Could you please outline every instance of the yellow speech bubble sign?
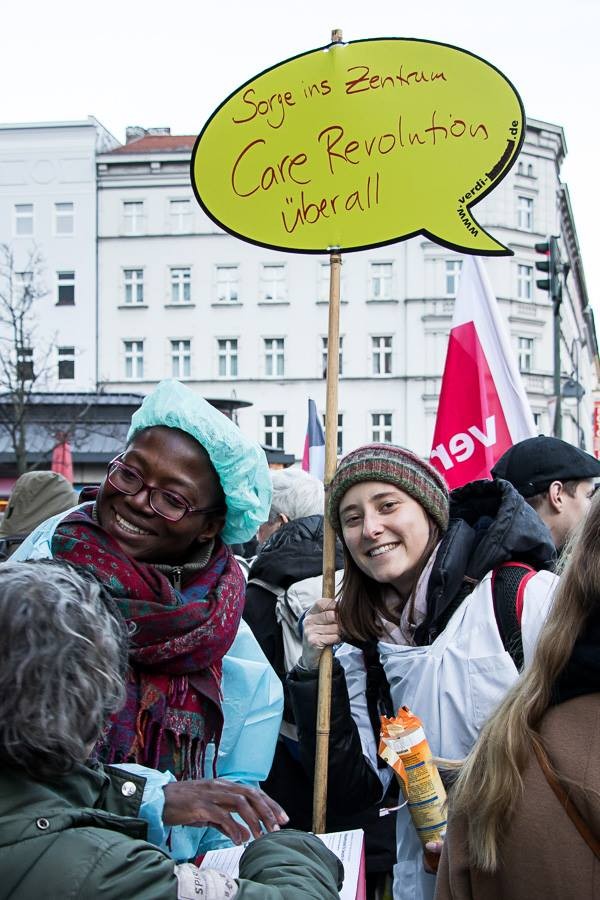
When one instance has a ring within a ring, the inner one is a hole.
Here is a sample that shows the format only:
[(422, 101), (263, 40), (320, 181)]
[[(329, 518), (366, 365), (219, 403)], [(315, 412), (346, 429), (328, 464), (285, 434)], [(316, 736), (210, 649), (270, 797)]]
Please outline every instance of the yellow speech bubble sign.
[(511, 167), (523, 142), (525, 117), (521, 100), (508, 79), (491, 64), (464, 50), (445, 44), (401, 38), (382, 38), (328, 46), (302, 54), (265, 71), (238, 89), (214, 112), (197, 139), (192, 158), (192, 183), (198, 200), (208, 215), (227, 231), (257, 244), (288, 251), (321, 253), (336, 249), (351, 251), (394, 242), (423, 232), (436, 242), (469, 253), (506, 256), (510, 251), (479, 226), (470, 208), (497, 185)]

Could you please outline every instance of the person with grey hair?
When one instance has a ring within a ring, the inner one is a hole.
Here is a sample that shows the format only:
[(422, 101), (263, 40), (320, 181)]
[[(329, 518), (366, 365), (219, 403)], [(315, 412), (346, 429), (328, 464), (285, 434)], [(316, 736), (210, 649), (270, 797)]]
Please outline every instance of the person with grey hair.
[[(126, 697), (127, 639), (123, 621), (109, 594), (93, 579), (63, 562), (5, 563), (0, 570), (0, 807), (0, 899), (73, 897), (79, 900), (121, 900), (189, 900), (193, 898), (251, 900), (282, 900), (293, 886), (299, 899), (337, 898), (341, 872), (340, 863), (315, 836), (277, 831), (254, 842), (241, 858), (239, 879), (189, 864), (177, 865), (164, 850), (147, 842), (144, 816), (145, 778), (125, 766), (104, 768), (98, 763), (86, 762), (109, 715), (120, 707)], [(193, 781), (164, 786), (164, 821), (170, 817), (170, 789), (193, 796)], [(204, 805), (193, 809), (188, 810), (195, 822), (210, 814)], [(235, 790), (252, 796), (260, 793), (238, 785)]]
[(289, 522), (309, 516), (322, 515), (324, 507), (324, 488), (322, 482), (301, 469), (290, 467), (283, 470), (271, 470), (271, 476), (273, 491), (268, 519), (258, 530), (259, 545), (263, 543), (282, 526)]

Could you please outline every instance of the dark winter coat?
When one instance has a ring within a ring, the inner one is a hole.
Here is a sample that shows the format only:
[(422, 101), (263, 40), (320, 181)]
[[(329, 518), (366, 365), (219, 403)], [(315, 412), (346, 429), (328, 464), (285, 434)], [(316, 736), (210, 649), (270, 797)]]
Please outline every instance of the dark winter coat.
[[(288, 695), (281, 627), (275, 616), (277, 596), (266, 586), (270, 584), (286, 590), (304, 579), (322, 575), (323, 533), (323, 516), (317, 515), (294, 520), (281, 527), (262, 547), (250, 570), (244, 617), (252, 629), (264, 652), (284, 684), (284, 721), (294, 723), (294, 718)], [(314, 757), (308, 754), (309, 764), (304, 766), (298, 756), (298, 744), (280, 737), (269, 777), (261, 786), (283, 806), (290, 818), (292, 827), (307, 829), (312, 828), (312, 785)], [(343, 807), (330, 803), (326, 829), (336, 831), (360, 827), (365, 829), (367, 872), (379, 872), (390, 870), (395, 859), (394, 815), (379, 819), (379, 803), (356, 817), (354, 804), (350, 802)], [(339, 539), (336, 543), (336, 570), (343, 569), (343, 550)], [(395, 783), (391, 790), (391, 806), (397, 793)], [(252, 584), (253, 579), (259, 580), (261, 584)]]

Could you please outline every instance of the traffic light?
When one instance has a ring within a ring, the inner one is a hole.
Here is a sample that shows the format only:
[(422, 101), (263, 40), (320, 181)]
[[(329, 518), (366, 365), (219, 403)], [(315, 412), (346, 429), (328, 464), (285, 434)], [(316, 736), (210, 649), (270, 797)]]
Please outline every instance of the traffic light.
[(541, 272), (547, 273), (548, 277), (536, 280), (536, 286), (542, 290), (548, 291), (553, 299), (557, 299), (561, 292), (560, 274), (561, 270), (561, 261), (558, 240), (555, 236), (551, 236), (544, 242), (534, 244), (537, 253), (543, 254), (546, 258), (535, 263), (535, 268)]

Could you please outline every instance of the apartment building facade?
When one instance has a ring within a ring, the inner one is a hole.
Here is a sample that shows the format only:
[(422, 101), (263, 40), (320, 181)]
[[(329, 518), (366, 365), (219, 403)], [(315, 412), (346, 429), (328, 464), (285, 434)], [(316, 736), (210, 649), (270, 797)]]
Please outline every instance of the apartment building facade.
[(18, 362), (37, 374), (36, 390), (77, 392), (95, 390), (97, 382), (97, 262), (96, 245), (97, 221), (96, 155), (119, 145), (116, 139), (91, 116), (85, 121), (0, 125), (0, 242), (6, 249), (2, 258), (4, 272), (0, 289), (6, 295), (12, 290), (15, 302), (17, 293), (35, 288), (37, 296), (30, 316), (25, 323), (23, 345), (17, 347), (6, 330), (0, 334), (3, 354), (17, 354)]
[[(190, 188), (189, 163), (195, 137), (137, 130), (126, 144), (97, 156), (99, 305), (98, 378), (112, 390), (146, 393), (163, 377), (178, 377), (206, 396), (249, 400), (253, 405), (239, 412), (238, 422), (249, 437), (301, 456), (309, 396), (324, 411), (329, 269), (328, 258), (275, 252), (243, 242), (220, 230), (197, 205)], [(460, 276), (461, 256), (421, 236), (407, 241), (343, 256), (341, 301), (338, 447), (341, 453), (369, 439), (407, 444), (425, 457), (429, 453), (454, 302)], [(553, 412), (553, 310), (548, 294), (536, 287), (535, 244), (550, 234), (560, 234), (562, 259), (570, 264), (563, 295), (561, 357), (564, 382), (581, 384), (584, 396), (563, 398), (563, 437), (591, 448), (592, 392), (596, 384), (597, 343), (567, 187), (559, 179), (566, 150), (564, 135), (559, 126), (530, 120), (519, 161), (500, 186), (474, 209), (478, 221), (514, 251), (514, 256), (485, 260), (540, 432), (551, 433)]]

